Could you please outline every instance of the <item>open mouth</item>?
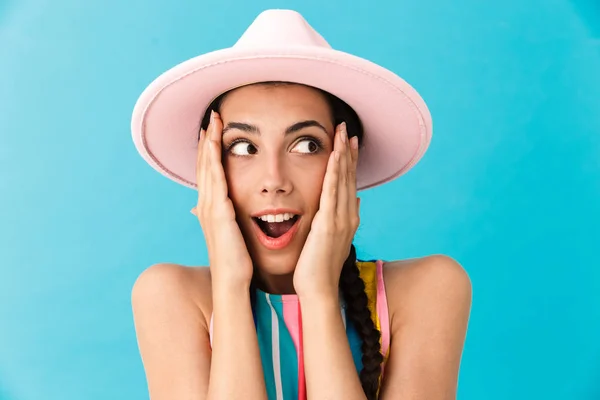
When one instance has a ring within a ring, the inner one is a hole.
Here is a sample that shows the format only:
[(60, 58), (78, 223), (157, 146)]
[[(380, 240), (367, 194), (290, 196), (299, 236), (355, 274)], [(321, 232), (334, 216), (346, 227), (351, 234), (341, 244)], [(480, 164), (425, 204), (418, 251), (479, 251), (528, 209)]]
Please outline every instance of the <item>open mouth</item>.
[(285, 234), (295, 225), (299, 218), (299, 215), (286, 214), (282, 216), (278, 215), (277, 217), (271, 216), (253, 217), (253, 219), (258, 226), (265, 235), (271, 238), (279, 238)]

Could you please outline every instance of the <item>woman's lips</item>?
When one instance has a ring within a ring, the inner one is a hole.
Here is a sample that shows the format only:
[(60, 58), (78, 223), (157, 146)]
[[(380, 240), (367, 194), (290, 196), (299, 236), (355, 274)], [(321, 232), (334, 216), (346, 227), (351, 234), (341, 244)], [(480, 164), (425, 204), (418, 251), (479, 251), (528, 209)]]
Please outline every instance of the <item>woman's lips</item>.
[(292, 240), (299, 227), (300, 216), (298, 216), (294, 224), (287, 232), (280, 236), (276, 238), (270, 237), (260, 228), (256, 219), (252, 218), (252, 223), (253, 229), (260, 243), (265, 247), (270, 250), (279, 250), (285, 248)]

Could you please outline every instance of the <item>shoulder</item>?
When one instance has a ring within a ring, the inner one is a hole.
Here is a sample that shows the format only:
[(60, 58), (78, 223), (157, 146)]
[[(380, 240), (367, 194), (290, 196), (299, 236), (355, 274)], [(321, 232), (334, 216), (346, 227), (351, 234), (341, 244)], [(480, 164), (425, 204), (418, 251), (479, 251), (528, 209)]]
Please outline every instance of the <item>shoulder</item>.
[(470, 279), (465, 269), (454, 259), (448, 256), (440, 254), (427, 256), (418, 258), (390, 261), (383, 262), (384, 270), (384, 279), (386, 284), (397, 285), (413, 284), (418, 282), (421, 283), (425, 280), (433, 280), (437, 281), (450, 279), (453, 283), (456, 279), (465, 283), (470, 283)]
[(133, 285), (131, 294), (133, 306), (141, 302), (147, 303), (150, 299), (174, 305), (185, 303), (197, 308), (203, 317), (203, 323), (208, 330), (208, 325), (212, 311), (212, 301), (210, 269), (205, 266), (187, 266), (171, 263), (157, 263), (143, 270), (138, 276)]
[(445, 255), (438, 254), (417, 258), (384, 262), (383, 272), (390, 317), (390, 327), (392, 331), (396, 330), (404, 323), (414, 318), (420, 318), (425, 310), (433, 310), (440, 306), (470, 309), (472, 288), (470, 277), (464, 268), (454, 259)]

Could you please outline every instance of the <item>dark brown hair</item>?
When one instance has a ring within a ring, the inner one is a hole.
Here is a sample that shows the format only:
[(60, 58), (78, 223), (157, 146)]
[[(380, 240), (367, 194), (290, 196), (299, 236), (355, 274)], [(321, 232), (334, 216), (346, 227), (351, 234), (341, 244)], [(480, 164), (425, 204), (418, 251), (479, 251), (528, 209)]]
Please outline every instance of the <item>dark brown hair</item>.
[[(362, 361), (363, 367), (359, 374), (361, 383), (368, 400), (376, 400), (383, 358), (380, 349), (380, 339), (381, 335), (371, 318), (371, 314), (368, 308), (368, 300), (365, 290), (365, 284), (359, 273), (355, 246), (352, 244), (350, 252), (342, 268), (340, 279), (340, 286), (346, 307), (346, 313), (349, 320), (355, 327), (362, 341)], [(335, 96), (325, 91), (314, 88), (323, 94), (329, 104), (333, 121), (335, 127), (340, 123), (346, 121), (348, 137), (358, 136), (359, 149), (363, 138), (363, 127), (357, 114), (347, 103)], [(201, 128), (207, 129), (209, 122), (211, 109), (218, 112), (225, 97), (231, 91), (228, 91), (216, 98), (208, 108), (201, 121)], [(289, 82), (260, 82), (261, 85), (275, 86), (293, 84)], [(254, 305), (254, 285), (250, 286), (250, 295)]]

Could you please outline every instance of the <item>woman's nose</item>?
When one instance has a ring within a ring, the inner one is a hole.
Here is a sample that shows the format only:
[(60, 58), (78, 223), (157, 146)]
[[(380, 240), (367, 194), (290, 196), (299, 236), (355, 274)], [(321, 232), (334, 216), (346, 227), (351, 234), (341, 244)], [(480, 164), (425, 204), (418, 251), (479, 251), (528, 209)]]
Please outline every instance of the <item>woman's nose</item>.
[(262, 170), (262, 176), (261, 189), (262, 193), (276, 194), (274, 193), (283, 194), (289, 194), (293, 188), (285, 162), (280, 156), (272, 155), (265, 158)]

